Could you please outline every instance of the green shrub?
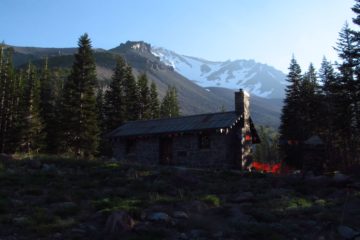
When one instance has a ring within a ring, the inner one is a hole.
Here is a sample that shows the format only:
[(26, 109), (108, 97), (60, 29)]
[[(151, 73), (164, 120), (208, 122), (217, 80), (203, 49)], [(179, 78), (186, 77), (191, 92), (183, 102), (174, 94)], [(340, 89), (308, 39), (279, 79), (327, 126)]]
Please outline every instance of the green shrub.
[(295, 208), (308, 208), (312, 206), (313, 205), (312, 202), (304, 198), (294, 198), (296, 199), (292, 199), (289, 203), (288, 209)]
[(221, 200), (215, 195), (207, 195), (203, 196), (200, 200), (201, 200), (216, 207), (220, 206), (221, 202)]
[(116, 198), (105, 198), (94, 201), (93, 200), (93, 205), (96, 210), (98, 210), (106, 212), (110, 212), (118, 210), (123, 210), (135, 215), (139, 215), (141, 210), (144, 203), (142, 201), (135, 199), (125, 199), (114, 197)]

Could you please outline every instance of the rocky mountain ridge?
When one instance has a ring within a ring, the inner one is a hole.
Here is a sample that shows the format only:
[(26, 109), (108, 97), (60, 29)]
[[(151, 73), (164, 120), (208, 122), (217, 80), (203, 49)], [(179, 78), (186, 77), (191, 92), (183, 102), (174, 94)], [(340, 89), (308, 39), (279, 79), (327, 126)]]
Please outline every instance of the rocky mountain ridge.
[(205, 87), (220, 87), (232, 89), (237, 89), (242, 88), (257, 96), (267, 98), (284, 98), (285, 79), (286, 77), (284, 73), (268, 65), (259, 63), (253, 60), (245, 60), (211, 61), (200, 58), (182, 55), (166, 49), (153, 47), (150, 51), (167, 65), (173, 67), (175, 71), (179, 73), (200, 86)]
[[(178, 72), (171, 66), (161, 61), (159, 57), (153, 54), (151, 45), (142, 41), (138, 42), (133, 42), (129, 41), (109, 50), (95, 49), (94, 54), (99, 82), (108, 82), (111, 78), (115, 64), (116, 57), (120, 55), (132, 66), (135, 75), (146, 73), (151, 81), (153, 81), (157, 86), (160, 98), (163, 97), (168, 87), (173, 86), (177, 88), (179, 101), (181, 108), (181, 114), (186, 115), (197, 114), (213, 112), (217, 112), (224, 108), (230, 111), (235, 108), (233, 107), (234, 95), (234, 89), (218, 88), (220, 87), (205, 88), (189, 80)], [(26, 67), (29, 61), (41, 68), (44, 63), (44, 58), (48, 57), (49, 68), (70, 68), (73, 61), (73, 55), (76, 51), (76, 48), (50, 48), (20, 47), (14, 47), (14, 63), (17, 68)], [(252, 115), (256, 124), (259, 124), (277, 127), (279, 123), (279, 103), (281, 107), (281, 101), (273, 102), (269, 105), (267, 99), (257, 96), (253, 94), (251, 103)], [(267, 108), (265, 112), (264, 109), (265, 104)]]

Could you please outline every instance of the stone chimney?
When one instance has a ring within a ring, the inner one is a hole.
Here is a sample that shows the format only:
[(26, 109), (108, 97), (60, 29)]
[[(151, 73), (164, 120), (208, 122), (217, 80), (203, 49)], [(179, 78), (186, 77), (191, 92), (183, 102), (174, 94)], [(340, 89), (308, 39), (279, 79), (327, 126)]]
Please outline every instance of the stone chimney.
[(243, 115), (244, 117), (244, 119), (248, 119), (250, 117), (249, 102), (250, 96), (247, 92), (242, 90), (243, 89), (239, 89), (239, 91), (235, 92), (235, 110), (238, 116)]

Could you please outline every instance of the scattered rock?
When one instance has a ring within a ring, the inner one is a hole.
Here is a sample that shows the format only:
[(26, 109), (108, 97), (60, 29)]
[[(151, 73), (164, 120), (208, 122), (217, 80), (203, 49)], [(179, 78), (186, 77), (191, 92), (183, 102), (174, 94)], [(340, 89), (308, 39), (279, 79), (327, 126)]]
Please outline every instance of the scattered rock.
[(0, 162), (7, 163), (13, 160), (13, 159), (12, 155), (7, 154), (3, 153), (0, 153)]
[(333, 175), (333, 180), (336, 182), (340, 183), (347, 182), (350, 180), (350, 177), (339, 172), (335, 172), (334, 177)]
[(238, 193), (231, 201), (231, 202), (238, 203), (248, 202), (253, 201), (255, 197), (253, 193), (251, 192), (241, 192), (243, 193)]
[(42, 164), (40, 160), (36, 159), (31, 159), (33, 160), (29, 160), (28, 163), (29, 168), (39, 170), (37, 169), (41, 169)]
[(185, 240), (188, 239), (188, 235), (187, 237), (186, 233), (181, 233), (179, 237), (181, 240)]
[(199, 229), (194, 229), (190, 231), (190, 234), (189, 234), (192, 239), (195, 238), (193, 239), (197, 239), (205, 236), (206, 234), (207, 233), (203, 230)]
[(130, 178), (131, 179), (138, 179), (139, 177), (138, 171), (134, 169), (130, 168), (127, 172), (126, 170), (126, 177)]
[(337, 230), (338, 230), (339, 235), (340, 235), (346, 239), (352, 239), (356, 237), (360, 234), (360, 233), (347, 226), (342, 225), (340, 226), (339, 226)]
[(6, 173), (11, 174), (15, 174), (16, 172), (16, 170), (11, 168), (7, 168), (6, 171)]
[(79, 206), (76, 203), (72, 202), (61, 202), (59, 203), (55, 203), (50, 206), (52, 209), (53, 213), (59, 216), (64, 217), (72, 216), (76, 214), (79, 210)]
[(55, 203), (50, 206), (57, 209), (65, 209), (76, 208), (79, 206), (76, 203), (72, 202), (62, 202), (58, 203)]
[(22, 206), (24, 205), (24, 201), (17, 199), (11, 199), (11, 201), (12, 205), (17, 207)]
[(55, 233), (53, 236), (54, 239), (60, 239), (58, 240), (62, 239), (63, 239), (63, 238), (62, 234), (58, 232), (59, 233)]
[(281, 188), (272, 188), (274, 189), (270, 189), (269, 193), (269, 197), (275, 198), (279, 198), (288, 194), (290, 190), (289, 189)]
[(229, 217), (230, 221), (234, 223), (245, 222), (251, 222), (255, 221), (253, 217), (244, 213), (243, 212), (239, 207), (231, 207), (229, 210)]
[(105, 228), (107, 233), (112, 234), (114, 234), (129, 231), (134, 227), (135, 223), (133, 219), (127, 212), (123, 211), (116, 211), (111, 214), (108, 218), (106, 222), (106, 226)]
[(72, 229), (71, 230), (72, 236), (75, 236), (73, 235), (78, 236), (85, 235), (86, 233), (87, 232), (83, 229), (79, 228), (74, 228)]
[(197, 213), (205, 211), (207, 208), (208, 210), (208, 208), (207, 204), (201, 201), (195, 200), (196, 201), (192, 201), (185, 206), (186, 211), (189, 212), (193, 212)]
[(173, 217), (175, 218), (182, 219), (187, 219), (189, 218), (188, 214), (182, 211), (176, 211), (173, 213)]
[(219, 239), (223, 239), (224, 237), (224, 233), (221, 231), (219, 231), (213, 234), (213, 236), (214, 238)]
[(52, 164), (43, 164), (42, 169), (43, 172), (56, 172), (57, 170), (56, 166)]
[(151, 221), (162, 222), (170, 222), (171, 218), (170, 217), (167, 213), (161, 212), (154, 212), (156, 213), (152, 213), (146, 218)]
[(29, 220), (28, 218), (24, 216), (19, 216), (21, 217), (16, 217), (13, 219), (13, 223), (16, 225), (18, 225), (22, 226), (27, 224)]

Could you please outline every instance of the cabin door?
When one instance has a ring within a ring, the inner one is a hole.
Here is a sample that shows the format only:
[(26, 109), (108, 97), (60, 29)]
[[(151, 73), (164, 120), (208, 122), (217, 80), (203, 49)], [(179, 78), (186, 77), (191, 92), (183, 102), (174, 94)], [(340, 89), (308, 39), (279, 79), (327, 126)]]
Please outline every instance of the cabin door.
[(172, 164), (173, 156), (173, 142), (172, 138), (160, 138), (159, 141), (159, 156), (160, 164), (164, 165), (168, 165)]

